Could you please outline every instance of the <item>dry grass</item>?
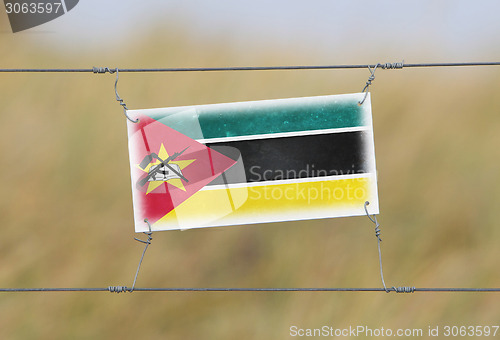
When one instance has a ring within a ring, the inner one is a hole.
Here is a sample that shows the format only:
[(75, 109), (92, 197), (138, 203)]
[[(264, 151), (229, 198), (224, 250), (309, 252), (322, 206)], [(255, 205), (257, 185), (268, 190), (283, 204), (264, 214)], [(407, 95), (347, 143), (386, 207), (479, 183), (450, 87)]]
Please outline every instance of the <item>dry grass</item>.
[[(0, 240), (0, 286), (5, 287), (96, 287), (130, 284), (143, 246), (134, 241), (125, 120), (114, 99), (112, 75), (69, 74), (1, 74), (0, 144), (2, 151), (0, 210), (2, 233)], [(500, 232), (496, 215), (500, 200), (498, 146), (500, 142), (500, 113), (498, 69), (467, 69), (379, 71), (372, 94), (379, 179), (385, 276), (389, 285), (414, 285), (420, 287), (499, 287), (500, 275), (498, 269)], [(429, 325), (458, 325), (498, 323), (498, 295), (476, 294), (423, 294), (403, 295), (368, 293), (137, 293), (116, 295), (105, 293), (0, 294), (0, 339), (89, 339), (156, 339), (286, 339), (290, 325), (305, 327), (364, 325), (372, 327), (425, 328)], [(138, 286), (227, 287), (380, 287), (374, 226), (364, 217), (163, 233), (156, 234), (141, 270)], [(363, 71), (329, 71), (162, 74), (123, 74), (118, 87), (130, 108), (142, 108), (358, 92), (369, 72)], [(179, 39), (167, 40), (159, 47), (146, 40), (143, 45), (114, 52), (100, 59), (85, 55), (68, 61), (33, 43), (26, 51), (24, 44), (30, 37), (15, 39), (3, 33), (0, 44), (11, 48), (0, 50), (1, 66), (80, 66), (105, 65), (138, 66), (235, 65), (240, 58), (223, 44), (198, 47), (200, 53), (191, 53), (194, 47)], [(270, 50), (259, 62), (263, 64), (278, 64), (304, 60), (298, 52)]]

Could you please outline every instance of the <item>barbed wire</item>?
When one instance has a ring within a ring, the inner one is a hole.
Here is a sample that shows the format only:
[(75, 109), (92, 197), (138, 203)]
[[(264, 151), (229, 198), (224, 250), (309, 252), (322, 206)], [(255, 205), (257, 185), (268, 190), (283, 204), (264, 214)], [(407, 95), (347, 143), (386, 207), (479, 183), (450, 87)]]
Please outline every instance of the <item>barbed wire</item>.
[[(386, 293), (385, 288), (178, 288), (174, 287), (156, 288), (144, 288), (134, 287), (133, 292), (382, 292)], [(0, 293), (19, 292), (112, 292), (116, 293), (127, 292), (132, 292), (130, 288), (123, 286), (112, 286), (104, 288), (0, 288)], [(424, 293), (435, 292), (488, 292), (493, 292), (500, 293), (500, 288), (427, 288), (405, 287), (411, 289), (403, 290), (393, 290), (397, 293), (411, 293), (420, 292)]]
[(500, 62), (458, 62), (436, 63), (410, 63), (398, 62), (396, 63), (355, 64), (333, 65), (310, 65), (288, 66), (248, 66), (226, 67), (191, 67), (169, 68), (127, 68), (105, 67), (81, 68), (8, 68), (0, 69), (0, 72), (21, 73), (63, 73), (67, 72), (76, 73), (96, 73), (101, 74), (105, 73), (124, 72), (204, 72), (227, 71), (256, 71), (279, 70), (316, 70), (339, 69), (362, 69), (379, 67), (385, 69), (419, 68), (430, 67), (455, 67), (478, 66), (500, 66)]

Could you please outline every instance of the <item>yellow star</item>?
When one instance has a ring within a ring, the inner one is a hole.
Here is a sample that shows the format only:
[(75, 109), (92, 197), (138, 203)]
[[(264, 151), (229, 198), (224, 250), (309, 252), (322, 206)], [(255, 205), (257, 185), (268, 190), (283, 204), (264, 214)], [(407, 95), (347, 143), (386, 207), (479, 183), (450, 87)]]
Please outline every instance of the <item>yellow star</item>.
[[(147, 189), (146, 194), (148, 194), (161, 185), (166, 182), (186, 192), (186, 190), (180, 178), (173, 178), (175, 179), (170, 179), (166, 181), (150, 181)], [(170, 161), (169, 164), (177, 164), (181, 170), (183, 169), (196, 160), (194, 159), (190, 160)], [(163, 144), (162, 143), (160, 149), (158, 153), (158, 157), (164, 160), (168, 158), (169, 156)], [(142, 169), (139, 164), (135, 165), (144, 172), (149, 173), (150, 168), (161, 163), (158, 159), (153, 163), (148, 164), (146, 168)]]

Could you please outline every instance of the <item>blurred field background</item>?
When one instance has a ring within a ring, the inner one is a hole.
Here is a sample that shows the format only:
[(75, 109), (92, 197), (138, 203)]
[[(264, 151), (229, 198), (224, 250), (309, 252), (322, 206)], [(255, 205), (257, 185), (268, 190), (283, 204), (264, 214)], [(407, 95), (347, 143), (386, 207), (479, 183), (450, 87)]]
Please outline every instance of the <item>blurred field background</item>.
[[(0, 74), (1, 193), (0, 198), (0, 287), (106, 287), (110, 285), (131, 285), (143, 246), (134, 240), (126, 129), (126, 120), (113, 95), (114, 75), (74, 74)], [(499, 67), (469, 68), (379, 70), (371, 89), (380, 198), (384, 271), (387, 286), (446, 287), (500, 287), (498, 209), (500, 205), (499, 160), (500, 132)], [(325, 325), (341, 328), (360, 325), (376, 328), (423, 328), (440, 325), (498, 325), (500, 294), (472, 293), (418, 293), (402, 295), (379, 293), (154, 293), (115, 294), (103, 293), (0, 293), (0, 339), (287, 339), (290, 325), (311, 329)], [(137, 287), (380, 287), (377, 247), (372, 224), (366, 217), (154, 233), (139, 276)], [(0, 24), (5, 33), (0, 34), (0, 67), (160, 67), (358, 63), (400, 61), (394, 51), (377, 50), (345, 60), (331, 59), (325, 51), (268, 45), (258, 53), (233, 48), (224, 36), (202, 43), (181, 22), (151, 24), (150, 33), (131, 43), (100, 51), (80, 49), (65, 54), (37, 42), (38, 34), (13, 36), (3, 15)], [(294, 71), (152, 74), (121, 74), (118, 89), (128, 106), (133, 109), (360, 92), (369, 74), (367, 70), (339, 71)], [(434, 61), (423, 51), (405, 62)], [(499, 61), (493, 53), (481, 59)], [(175, 31), (176, 35), (161, 35), (167, 31)], [(450, 61), (464, 61), (457, 55)]]

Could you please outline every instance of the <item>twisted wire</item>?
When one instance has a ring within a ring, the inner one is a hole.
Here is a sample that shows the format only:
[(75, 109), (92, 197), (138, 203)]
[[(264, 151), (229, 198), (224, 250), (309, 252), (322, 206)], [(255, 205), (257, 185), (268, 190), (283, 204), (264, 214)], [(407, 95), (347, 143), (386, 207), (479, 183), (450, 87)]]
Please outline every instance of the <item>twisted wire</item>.
[[(135, 123), (139, 122), (139, 119), (134, 120), (129, 117), (127, 113), (128, 108), (127, 108), (126, 104), (123, 99), (119, 96), (117, 89), (117, 86), (119, 78), (119, 72), (118, 68), (112, 71), (108, 68), (104, 68), (104, 71), (103, 73), (107, 71), (108, 72), (112, 74), (112, 73), (116, 72), (116, 78), (114, 87), (115, 91), (116, 99), (123, 108), (125, 117), (130, 121), (130, 122)], [(99, 70), (102, 70), (103, 68), (99, 68)]]
[(92, 70), (93, 73), (96, 74), (103, 74), (108, 73), (112, 74), (116, 72), (117, 72), (118, 69), (116, 68), (100, 67), (93, 67)]
[(397, 293), (414, 293), (416, 289), (415, 287), (392, 287), (393, 290)]
[(404, 60), (401, 62), (389, 63), (379, 64), (379, 67), (383, 69), (403, 69), (401, 68), (405, 67)]
[(118, 293), (118, 294), (123, 292), (127, 292), (130, 290), (125, 286), (109, 286), (108, 289), (109, 292), (114, 293)]
[(380, 244), (382, 240), (380, 236), (381, 232), (380, 227), (380, 225), (377, 220), (376, 215), (373, 215), (373, 219), (370, 215), (368, 211), (367, 207), (370, 203), (367, 200), (364, 204), (364, 209), (368, 217), (375, 225), (375, 235), (377, 238), (378, 249), (379, 259), (379, 264), (381, 280), (385, 291), (389, 294), (390, 291), (386, 286), (383, 273), (382, 260), (381, 252), (381, 248)]
[(378, 251), (379, 259), (379, 264), (381, 280), (384, 288), (385, 292), (389, 293), (393, 291), (397, 293), (411, 293), (415, 292), (416, 288), (414, 287), (396, 287), (392, 286), (390, 289), (386, 287), (385, 281), (384, 279), (382, 263), (381, 248), (380, 244), (382, 240), (380, 236), (381, 232), (380, 225), (377, 220), (376, 215), (371, 215), (374, 217), (371, 217), (368, 211), (367, 206), (370, 204), (368, 200), (364, 204), (364, 209), (366, 214), (372, 223), (373, 222), (375, 225), (375, 235), (377, 238)]
[(144, 257), (149, 245), (151, 244), (152, 238), (152, 232), (151, 225), (148, 219), (144, 219), (144, 222), (147, 223), (149, 231), (148, 232), (144, 232), (144, 234), (148, 236), (148, 237), (146, 241), (138, 239), (139, 238), (134, 238), (135, 240), (145, 244), (145, 248), (144, 249), (139, 263), (136, 272), (134, 279), (133, 284), (129, 291), (132, 292), (134, 291), (139, 272), (143, 261)]
[(372, 82), (375, 78), (375, 72), (377, 68), (380, 64), (376, 64), (374, 68), (371, 68), (369, 65), (368, 68), (371, 74), (370, 75), (362, 91), (362, 93), (366, 93), (365, 94), (363, 98), (359, 103), (359, 105), (362, 105), (365, 101), (367, 97), (368, 93), (368, 89)]

